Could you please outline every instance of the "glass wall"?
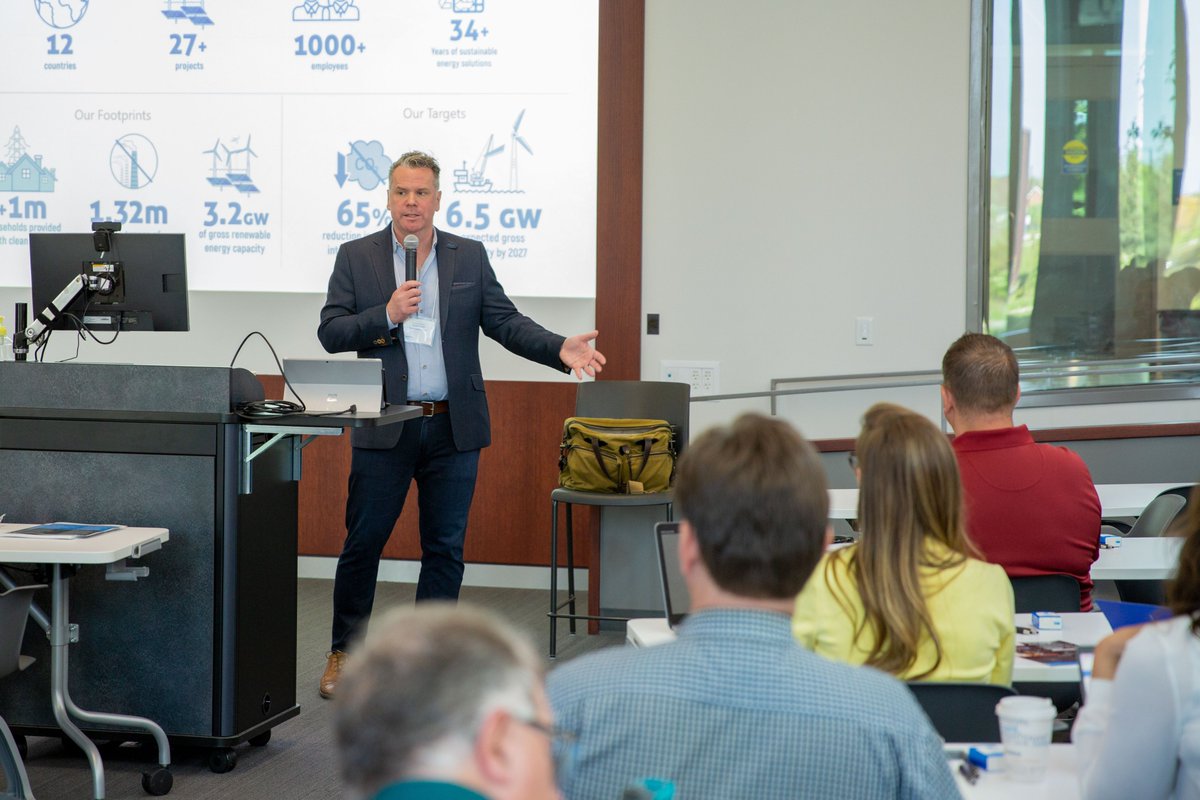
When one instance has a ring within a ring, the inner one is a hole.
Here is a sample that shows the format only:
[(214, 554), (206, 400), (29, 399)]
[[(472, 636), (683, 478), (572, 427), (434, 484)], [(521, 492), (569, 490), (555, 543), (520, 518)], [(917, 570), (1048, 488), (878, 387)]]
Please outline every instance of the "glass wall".
[(1189, 54), (1197, 52), (1199, 0), (994, 0), (984, 6), (989, 17), (990, 53), (983, 101), (989, 122), (984, 147), (984, 329), (1007, 340), (1020, 355), (1028, 389), (1191, 381), (1200, 376), (1200, 147), (1198, 126), (1189, 125), (1189, 109), (1197, 102), (1189, 75)]

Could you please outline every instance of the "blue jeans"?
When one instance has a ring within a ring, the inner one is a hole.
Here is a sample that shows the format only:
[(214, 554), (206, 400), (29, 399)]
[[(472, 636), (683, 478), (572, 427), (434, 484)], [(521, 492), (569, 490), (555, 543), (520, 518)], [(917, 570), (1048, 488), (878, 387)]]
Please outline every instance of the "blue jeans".
[(346, 516), (347, 536), (337, 565), (334, 587), (332, 641), (333, 650), (346, 650), (351, 639), (360, 632), (371, 613), (381, 553), (402, 510), (411, 481), (415, 479), (418, 490), (419, 529), (422, 555), (416, 600), (457, 600), (464, 570), (463, 553), (466, 525), (475, 486), (480, 451), (459, 452), (454, 445), (448, 412), (406, 421), (398, 445), (388, 450), (353, 448)]

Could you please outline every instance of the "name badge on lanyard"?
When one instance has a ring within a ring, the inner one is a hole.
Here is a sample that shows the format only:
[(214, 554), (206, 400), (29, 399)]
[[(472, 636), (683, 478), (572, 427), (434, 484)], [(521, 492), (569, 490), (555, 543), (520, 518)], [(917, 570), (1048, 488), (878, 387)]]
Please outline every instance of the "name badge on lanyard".
[(436, 319), (414, 316), (407, 319), (403, 324), (404, 338), (406, 342), (421, 345), (432, 346)]

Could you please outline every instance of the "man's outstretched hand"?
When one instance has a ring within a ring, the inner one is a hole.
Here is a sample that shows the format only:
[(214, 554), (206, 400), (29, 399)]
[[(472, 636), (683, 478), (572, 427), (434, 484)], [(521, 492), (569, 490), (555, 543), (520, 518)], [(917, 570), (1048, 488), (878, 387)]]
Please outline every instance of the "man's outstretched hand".
[(584, 373), (592, 377), (601, 371), (606, 360), (602, 353), (594, 348), (591, 343), (598, 337), (598, 331), (594, 330), (589, 332), (569, 337), (564, 342), (560, 351), (560, 359), (567, 368), (574, 372), (577, 378), (582, 380)]

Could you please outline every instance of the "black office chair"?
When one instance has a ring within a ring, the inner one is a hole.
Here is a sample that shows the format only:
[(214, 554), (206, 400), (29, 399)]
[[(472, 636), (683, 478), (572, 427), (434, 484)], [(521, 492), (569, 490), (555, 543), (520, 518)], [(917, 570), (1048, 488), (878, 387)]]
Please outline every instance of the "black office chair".
[[(0, 594), (0, 678), (25, 669), (35, 661), (32, 657), (21, 655), (20, 651), (30, 606), (35, 590), (46, 589), (46, 585), (27, 585), (13, 588)], [(18, 746), (7, 724), (0, 717), (0, 768), (4, 772), (7, 788), (0, 796), (0, 800), (32, 798), (31, 790)]]
[[(665, 506), (667, 520), (673, 519), (673, 491), (636, 495), (595, 493), (556, 488), (552, 493), (550, 600), (549, 620), (550, 624), (549, 657), (556, 658), (557, 621), (563, 617), (569, 620), (571, 634), (576, 633), (576, 620), (627, 621), (626, 617), (577, 614), (574, 575), (573, 506), (628, 507)], [(676, 382), (596, 381), (582, 383), (578, 386), (575, 416), (610, 418), (663, 419), (673, 426), (677, 453), (681, 453), (687, 443), (690, 408), (690, 385)], [(568, 596), (563, 602), (558, 600), (558, 524), (560, 503), (565, 505)], [(560, 613), (564, 606), (568, 607), (568, 613)]]
[(1000, 732), (995, 707), (1004, 697), (1015, 695), (1016, 691), (1006, 686), (978, 683), (909, 681), (907, 685), (930, 719), (940, 736), (947, 742), (967, 742), (994, 743), (1000, 741)]
[[(1167, 534), (1175, 520), (1183, 510), (1187, 502), (1186, 494), (1190, 487), (1184, 487), (1163, 492), (1150, 502), (1124, 537), (1129, 538), (1159, 537)], [(1164, 581), (1153, 579), (1118, 579), (1113, 582), (1122, 601), (1163, 605), (1165, 601)]]
[(1071, 576), (1058, 574), (1021, 577), (1010, 577), (1014, 595), (1015, 613), (1031, 613), (1035, 611), (1080, 612), (1081, 592), (1078, 580)]

